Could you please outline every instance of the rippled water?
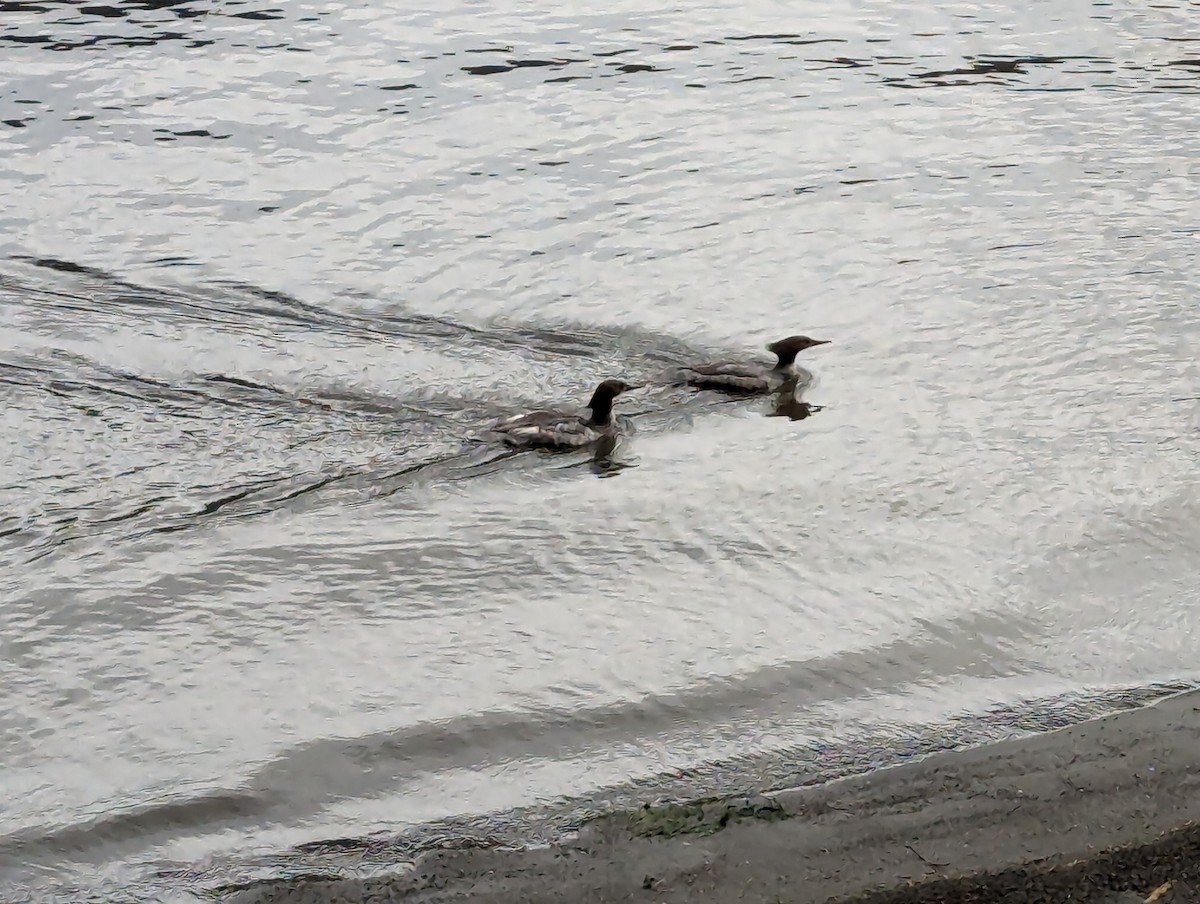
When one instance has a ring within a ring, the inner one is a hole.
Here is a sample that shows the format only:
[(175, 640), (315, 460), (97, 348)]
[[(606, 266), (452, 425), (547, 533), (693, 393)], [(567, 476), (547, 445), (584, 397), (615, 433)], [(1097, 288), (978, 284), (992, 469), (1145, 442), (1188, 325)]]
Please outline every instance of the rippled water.
[[(387, 3), (140, 2), (88, 4), (0, 2), (0, 422), (0, 897), (172, 895), (302, 868), (361, 869), (366, 837), (384, 868), (410, 850), (391, 840), (420, 825), (526, 807), (572, 814), (648, 794), (777, 785), (948, 744), (1043, 727), (1195, 682), (1200, 426), (1196, 265), (1200, 220), (1194, 128), (1200, 109), (1200, 8), (1194, 3), (815, 3), (715, 0), (670, 10), (624, 0), (600, 12), (560, 4), (464, 3), (441, 12)], [(505, 457), (477, 436), (491, 419), (529, 405), (581, 403), (597, 380), (717, 356), (758, 357), (765, 342), (796, 331), (834, 340), (806, 357), (820, 411), (805, 420), (771, 417), (770, 403), (651, 393), (619, 401), (633, 428), (608, 468), (584, 455)], [(500, 831), (500, 815), (452, 831)]]

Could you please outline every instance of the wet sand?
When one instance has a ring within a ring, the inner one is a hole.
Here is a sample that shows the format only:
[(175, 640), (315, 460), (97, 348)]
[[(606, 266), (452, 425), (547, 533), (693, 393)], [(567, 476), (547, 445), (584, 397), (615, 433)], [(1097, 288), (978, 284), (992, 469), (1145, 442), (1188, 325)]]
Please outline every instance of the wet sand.
[(881, 904), (954, 901), (1073, 902), (1200, 901), (1200, 731), (1200, 692), (1187, 692), (1154, 704), (1031, 738), (951, 753), (835, 782), (746, 799), (651, 807), (593, 823), (570, 843), (533, 851), (460, 850), (432, 852), (403, 874), (366, 880), (293, 879), (246, 888), (228, 898), (238, 904), (412, 901), (545, 902), (815, 902), (851, 900)]

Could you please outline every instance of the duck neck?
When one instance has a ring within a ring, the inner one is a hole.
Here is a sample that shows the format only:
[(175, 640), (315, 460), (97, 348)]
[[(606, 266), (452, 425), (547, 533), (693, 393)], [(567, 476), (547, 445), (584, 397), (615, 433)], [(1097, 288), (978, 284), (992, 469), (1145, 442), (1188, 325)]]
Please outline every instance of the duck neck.
[(588, 405), (590, 416), (587, 422), (593, 426), (602, 427), (610, 425), (614, 398), (609, 393), (597, 390), (593, 395)]
[(793, 370), (797, 353), (793, 351), (781, 352), (777, 353), (777, 362), (774, 369), (777, 373), (784, 374), (790, 374)]

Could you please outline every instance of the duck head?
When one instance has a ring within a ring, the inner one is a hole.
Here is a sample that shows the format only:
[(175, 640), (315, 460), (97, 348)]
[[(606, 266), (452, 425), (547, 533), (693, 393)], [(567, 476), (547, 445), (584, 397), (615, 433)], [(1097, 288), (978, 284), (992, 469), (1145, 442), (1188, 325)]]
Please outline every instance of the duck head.
[(824, 344), (828, 344), (831, 340), (820, 340), (801, 335), (795, 335), (771, 343), (766, 346), (767, 350), (775, 354), (778, 358), (777, 368), (786, 368), (792, 365), (799, 353), (812, 347)]

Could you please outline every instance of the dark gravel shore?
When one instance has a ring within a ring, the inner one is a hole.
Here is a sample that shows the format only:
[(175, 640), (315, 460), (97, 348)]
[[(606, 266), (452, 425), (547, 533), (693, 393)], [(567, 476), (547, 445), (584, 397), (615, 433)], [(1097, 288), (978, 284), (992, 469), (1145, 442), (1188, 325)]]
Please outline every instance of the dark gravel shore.
[(741, 902), (763, 904), (851, 901), (875, 904), (943, 902), (1200, 902), (1200, 692), (1188, 692), (1149, 706), (1027, 739), (937, 756), (858, 777), (758, 798), (651, 807), (592, 824), (571, 844), (527, 852), (472, 850), (432, 853), (405, 874), (367, 880), (297, 880), (259, 885), (228, 898), (237, 904), (330, 904), (334, 902), (572, 902)]

